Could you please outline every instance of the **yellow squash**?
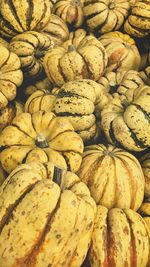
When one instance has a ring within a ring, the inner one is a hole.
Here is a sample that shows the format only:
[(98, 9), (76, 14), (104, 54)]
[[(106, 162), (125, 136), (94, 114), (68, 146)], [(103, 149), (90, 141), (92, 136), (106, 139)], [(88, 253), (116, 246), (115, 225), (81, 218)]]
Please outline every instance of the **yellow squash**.
[(145, 195), (146, 197), (150, 197), (150, 153), (146, 153), (143, 157), (140, 158), (140, 161), (144, 175), (145, 181)]

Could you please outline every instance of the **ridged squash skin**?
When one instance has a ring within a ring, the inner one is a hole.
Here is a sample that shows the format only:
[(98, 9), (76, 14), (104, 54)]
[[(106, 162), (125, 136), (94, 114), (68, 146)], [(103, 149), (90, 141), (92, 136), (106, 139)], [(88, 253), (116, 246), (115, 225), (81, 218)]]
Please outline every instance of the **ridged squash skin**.
[(93, 31), (97, 33), (102, 34), (110, 32), (117, 30), (121, 27), (125, 20), (128, 14), (130, 7), (129, 0), (106, 0), (108, 1), (100, 0), (96, 0), (98, 1), (92, 0), (85, 0), (84, 3), (83, 11), (85, 18), (87, 24), (91, 31)]
[(64, 42), (62, 46), (58, 46), (54, 48), (47, 53), (44, 58), (44, 67), (47, 75), (51, 82), (57, 85), (62, 86), (66, 82), (75, 80), (80, 79), (91, 79), (97, 81), (102, 75), (104, 71), (107, 64), (107, 55), (105, 50), (103, 46), (100, 41), (98, 41), (93, 35), (86, 36), (86, 32), (82, 29), (80, 29), (70, 33), (69, 41)]
[(83, 159), (79, 170), (78, 175), (83, 182), (87, 185), (91, 193), (91, 195), (97, 203), (105, 206), (110, 209), (114, 207), (123, 208), (130, 208), (136, 210), (141, 206), (144, 196), (144, 176), (140, 164), (136, 158), (131, 154), (119, 148), (116, 148), (110, 145), (106, 146), (101, 144), (95, 145), (86, 146), (84, 150)]
[(48, 37), (48, 36), (43, 33), (36, 32), (34, 31), (30, 31), (23, 33), (15, 36), (15, 37), (11, 39), (10, 46), (9, 46), (11, 51), (17, 54), (20, 59), (21, 65), (21, 67), (26, 77), (38, 77), (43, 71), (43, 58), (47, 51), (54, 47), (54, 43)]
[(127, 267), (149, 267), (150, 251), (150, 232), (146, 224), (141, 216), (137, 213), (131, 209), (127, 209), (123, 210), (116, 208), (109, 210), (102, 206), (97, 206), (97, 215), (95, 221), (90, 252), (89, 255), (90, 259), (91, 267)]
[(48, 22), (50, 15), (51, 11), (50, 4), (49, 0), (35, 0), (31, 1), (25, 0), (17, 0), (13, 1), (7, 0), (1, 0), (0, 5), (0, 33), (6, 37), (12, 38), (14, 36), (23, 32), (33, 30), (37, 31), (41, 31)]
[(23, 74), (20, 68), (21, 68), (20, 60), (18, 56), (14, 53), (9, 51), (6, 47), (2, 46), (0, 46), (0, 92), (0, 110), (1, 110), (7, 106), (9, 102), (13, 100), (16, 96), (16, 93), (17, 87), (21, 85), (23, 80)]
[(0, 163), (0, 187), (6, 178), (7, 176), (7, 175), (3, 169)]
[(35, 161), (44, 163), (49, 161), (49, 158), (55, 164), (61, 167), (75, 172), (79, 169), (81, 162), (82, 158), (83, 146), (83, 142), (79, 135), (75, 133), (73, 128), (69, 121), (65, 118), (57, 117), (51, 112), (40, 111), (32, 114), (28, 113), (22, 113), (17, 116), (13, 119), (12, 124), (4, 129), (3, 130), (0, 135), (0, 146), (2, 151), (0, 155), (0, 160), (3, 167), (6, 172), (10, 173), (15, 167), (23, 162), (30, 162)]
[(147, 149), (150, 145), (150, 104), (149, 106), (150, 100), (150, 87), (145, 85), (138, 87), (134, 90), (133, 88), (124, 90), (123, 92), (119, 90), (118, 91), (119, 94), (116, 94), (113, 99), (109, 102), (101, 112), (101, 125), (105, 133), (106, 139), (107, 137), (108, 142), (112, 143), (120, 147), (123, 147), (128, 150), (135, 151), (141, 151)]
[(82, 80), (72, 81), (64, 84), (57, 93), (53, 108), (53, 112), (58, 116), (65, 117), (70, 121), (74, 128), (76, 132), (80, 135), (84, 142), (88, 141), (97, 136), (99, 130), (98, 130), (96, 118), (95, 113), (102, 109), (104, 105), (108, 102), (108, 98), (104, 90), (102, 90), (99, 84), (94, 81), (86, 79), (80, 79)]
[(24, 112), (27, 112), (32, 114), (36, 112), (41, 110), (48, 111), (53, 111), (54, 104), (56, 99), (56, 96), (49, 92), (50, 91), (44, 90), (38, 90), (34, 92), (34, 93), (30, 95), (25, 103), (24, 108)]
[(96, 210), (96, 206), (94, 201), (91, 197), (88, 189), (84, 183), (82, 183), (76, 175), (70, 172), (64, 172), (49, 162), (45, 167), (41, 164), (31, 163), (30, 165), (24, 164), (17, 167), (7, 178), (0, 188), (0, 201), (1, 205), (0, 218), (0, 258), (1, 266), (6, 267), (45, 267), (49, 266), (75, 267), (80, 266), (84, 260), (90, 243)]
[(135, 42), (133, 38), (132, 39), (129, 35), (116, 31), (108, 33), (102, 35), (99, 39), (100, 41), (103, 45), (106, 50), (106, 52), (108, 56), (108, 62), (106, 70), (106, 72), (115, 71), (119, 71), (124, 70), (122, 71), (133, 70), (138, 70), (140, 66), (141, 61), (141, 57)]
[(67, 24), (76, 27), (74, 28), (78, 28), (82, 26), (83, 20), (84, 19), (83, 12), (83, 0), (58, 0), (54, 6), (53, 11), (54, 13), (64, 20)]
[(15, 116), (23, 112), (23, 104), (17, 101), (12, 101), (14, 102), (9, 103), (4, 109), (0, 111), (0, 131), (1, 133), (2, 129), (11, 124), (11, 123)]
[(144, 0), (142, 1), (138, 1), (132, 6), (131, 11), (131, 12), (124, 25), (124, 29), (129, 35), (140, 38), (147, 36), (150, 32), (150, 1), (148, 0)]
[(145, 195), (146, 197), (150, 197), (150, 153), (146, 153), (143, 157), (140, 158), (140, 161), (144, 175), (145, 181)]
[(150, 198), (148, 198), (144, 200), (139, 210), (138, 211), (143, 218), (150, 230)]
[(49, 21), (45, 27), (44, 26), (43, 32), (48, 35), (52, 42), (54, 42), (55, 45), (60, 45), (64, 42), (69, 38), (69, 31), (67, 26), (63, 19), (62, 19), (58, 16), (54, 14), (51, 14), (50, 17)]

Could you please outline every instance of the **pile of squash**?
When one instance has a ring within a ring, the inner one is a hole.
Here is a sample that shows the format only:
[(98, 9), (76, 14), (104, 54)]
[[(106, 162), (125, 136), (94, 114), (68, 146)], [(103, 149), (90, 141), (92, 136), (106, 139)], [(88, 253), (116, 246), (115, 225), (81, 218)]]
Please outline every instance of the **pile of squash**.
[(150, 267), (150, 0), (0, 0), (0, 267)]

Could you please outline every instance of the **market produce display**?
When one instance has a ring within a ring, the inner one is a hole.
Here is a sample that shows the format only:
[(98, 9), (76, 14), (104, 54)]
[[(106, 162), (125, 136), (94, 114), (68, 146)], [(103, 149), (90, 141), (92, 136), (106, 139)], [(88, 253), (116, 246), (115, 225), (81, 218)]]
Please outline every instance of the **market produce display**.
[(0, 267), (150, 267), (150, 0), (0, 0)]

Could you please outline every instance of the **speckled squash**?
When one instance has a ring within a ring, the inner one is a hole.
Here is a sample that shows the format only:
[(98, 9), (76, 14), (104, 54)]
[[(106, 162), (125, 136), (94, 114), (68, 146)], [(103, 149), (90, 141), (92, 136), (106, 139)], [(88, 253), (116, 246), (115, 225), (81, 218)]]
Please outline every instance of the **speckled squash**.
[(57, 117), (51, 112), (40, 111), (32, 114), (28, 113), (22, 113), (15, 117), (12, 122), (12, 125), (7, 127), (1, 132), (0, 137), (0, 146), (2, 151), (0, 155), (0, 160), (4, 169), (9, 173), (18, 165), (25, 162), (29, 162), (36, 161), (44, 163), (49, 161), (49, 159), (55, 164), (72, 171), (75, 172), (79, 169), (82, 160), (83, 144), (82, 140), (78, 134), (74, 132), (73, 128), (69, 121), (65, 118)]
[(109, 210), (102, 206), (98, 206), (97, 211), (97, 215), (95, 220), (94, 229), (92, 237), (92, 242), (90, 252), (90, 257), (91, 267), (105, 267), (109, 266), (116, 267), (124, 267), (128, 266), (139, 267), (148, 267), (150, 262), (149, 263), (150, 255), (150, 232), (146, 224), (141, 216), (137, 213), (131, 209), (127, 209), (123, 210), (116, 208)]
[(38, 77), (43, 71), (43, 58), (47, 51), (54, 47), (54, 43), (48, 38), (48, 36), (43, 33), (39, 33), (34, 31), (29, 31), (15, 36), (11, 41), (9, 46), (11, 51), (17, 54), (20, 59), (21, 63), (21, 67), (26, 77)]
[(67, 26), (65, 22), (58, 16), (54, 14), (51, 14), (48, 24), (44, 27), (43, 32), (48, 35), (52, 42), (54, 42), (55, 45), (60, 45), (69, 38), (69, 31)]
[(9, 51), (6, 47), (2, 46), (0, 46), (0, 110), (1, 110), (7, 106), (9, 101), (11, 101), (16, 97), (16, 93), (17, 87), (21, 85), (23, 80), (23, 76), (22, 72), (20, 68), (21, 67), (20, 60), (16, 54)]
[(106, 0), (108, 1), (100, 0), (96, 0), (98, 1), (92, 0), (85, 0), (84, 2), (84, 6), (83, 11), (85, 18), (87, 24), (91, 31), (93, 31), (96, 33), (102, 34), (110, 32), (117, 30), (121, 27), (125, 20), (128, 14), (128, 12), (130, 8), (129, 0)]
[(145, 0), (141, 1), (137, 1), (133, 6), (131, 9), (131, 13), (127, 19), (124, 26), (124, 29), (129, 35), (140, 38), (146, 36), (150, 33), (150, 1), (148, 0)]
[(59, 46), (50, 50), (44, 57), (44, 65), (46, 73), (51, 82), (60, 86), (64, 84), (65, 82), (80, 79), (91, 79), (97, 81), (102, 75), (104, 71), (107, 64), (107, 55), (105, 50), (103, 46), (100, 41), (98, 41), (95, 37), (91, 35), (87, 36), (85, 30), (80, 29), (71, 33), (68, 41), (65, 42), (61, 47)]
[(16, 35), (24, 32), (27, 31), (33, 30), (38, 31), (42, 30), (44, 27), (48, 22), (51, 13), (50, 4), (49, 0), (34, 0), (30, 1), (26, 0), (17, 0), (13, 1), (5, 0), (1, 0), (0, 7), (0, 33), (5, 36), (11, 38)]
[(94, 201), (91, 197), (88, 189), (84, 183), (82, 183), (76, 175), (70, 172), (64, 173), (62, 170), (50, 163), (45, 166), (35, 163), (21, 165), (14, 170), (7, 178), (0, 188), (0, 205), (1, 209), (0, 216), (0, 254), (1, 266), (6, 267), (45, 267), (49, 266), (72, 267), (80, 266), (84, 260), (90, 243), (96, 210), (96, 206)]
[(56, 97), (56, 101), (54, 102), (53, 111), (57, 116), (67, 117), (73, 126), (75, 130), (80, 135), (84, 142), (91, 140), (98, 135), (99, 130), (97, 126), (96, 115), (95, 117), (95, 112), (99, 110), (108, 102), (108, 98), (105, 92), (101, 88), (99, 84), (94, 81), (86, 79), (80, 79), (82, 80), (72, 81), (65, 83), (57, 93)]
[(56, 98), (57, 97), (48, 91), (46, 90), (38, 90), (36, 91), (28, 97), (27, 101), (25, 102), (24, 109), (25, 112), (28, 112), (32, 114), (35, 112), (42, 110), (47, 111), (52, 111), (53, 109), (53, 108)]
[(145, 179), (145, 195), (146, 197), (150, 197), (150, 153), (146, 153), (143, 157), (140, 158), (140, 161), (144, 175)]
[(16, 115), (18, 115), (23, 112), (23, 104), (17, 101), (12, 101), (14, 102), (9, 103), (4, 109), (0, 111), (0, 131), (1, 133), (2, 129), (11, 124), (12, 121)]
[(84, 16), (83, 15), (83, 0), (58, 0), (54, 6), (53, 12), (60, 17), (68, 24), (77, 28), (82, 26)]
[(103, 205), (109, 208), (117, 207), (120, 208), (130, 208), (136, 210), (141, 206), (144, 196), (144, 176), (140, 164), (136, 158), (131, 154), (119, 148), (116, 148), (110, 145), (106, 146), (101, 144), (97, 145), (93, 145), (85, 147), (83, 158), (80, 168), (78, 172), (78, 175), (83, 182), (87, 184), (92, 196), (98, 205), (99, 204)]
[(99, 38), (100, 41), (103, 45), (106, 50), (108, 57), (108, 62), (106, 70), (106, 72), (124, 70), (122, 71), (133, 70), (138, 70), (140, 66), (141, 61), (141, 57), (135, 42), (129, 35), (121, 33), (121, 32), (116, 31), (114, 32), (106, 33)]
[(150, 198), (147, 199), (145, 199), (142, 204), (138, 212), (139, 212), (148, 226), (150, 230)]
[(126, 148), (127, 150), (136, 151), (140, 151), (144, 150), (150, 146), (150, 104), (149, 106), (150, 100), (150, 87), (145, 85), (138, 87), (134, 90), (133, 88), (129, 89), (124, 88), (123, 87), (124, 91), (118, 89), (118, 93), (114, 97), (104, 108), (101, 113), (101, 125), (105, 133), (108, 142), (115, 144), (117, 146)]

